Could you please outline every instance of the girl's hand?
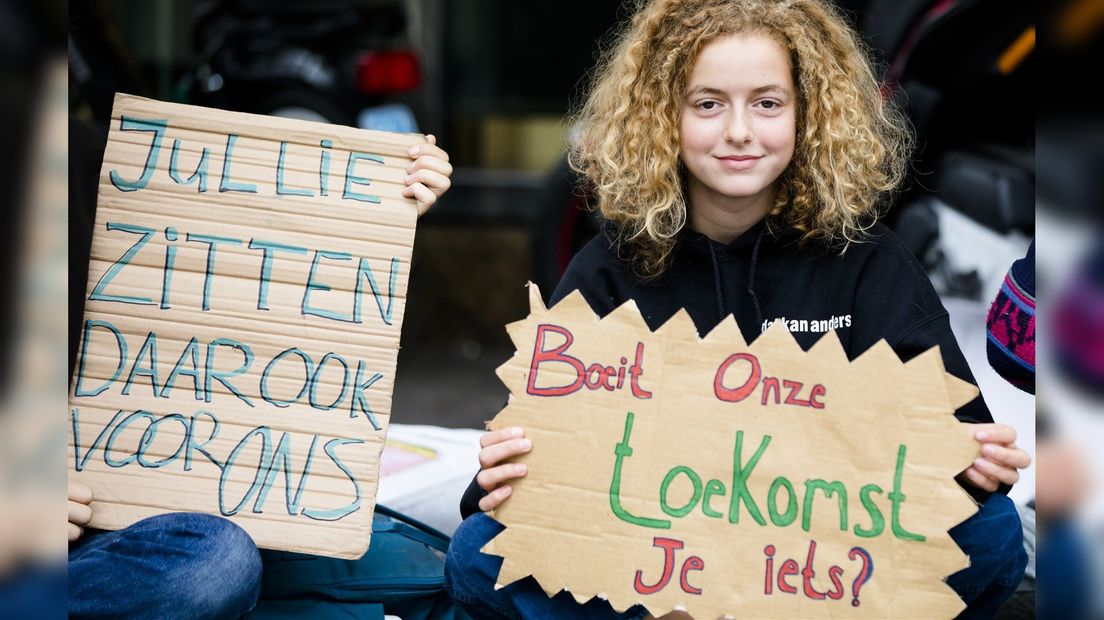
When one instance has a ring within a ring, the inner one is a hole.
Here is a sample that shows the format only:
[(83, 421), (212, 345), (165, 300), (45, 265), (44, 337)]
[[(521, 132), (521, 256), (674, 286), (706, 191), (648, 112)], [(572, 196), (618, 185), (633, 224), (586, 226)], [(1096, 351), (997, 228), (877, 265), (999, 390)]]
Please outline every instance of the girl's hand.
[(83, 533), (83, 527), (91, 520), (92, 512), (89, 505), (93, 498), (91, 489), (84, 485), (76, 482), (70, 481), (68, 485), (68, 541), (72, 542), (78, 539)]
[(449, 188), (451, 183), (449, 178), (453, 171), (448, 154), (436, 144), (436, 137), (431, 134), (426, 136), (429, 143), (413, 146), (408, 154), (416, 159), (407, 169), (406, 186), (401, 193), (404, 197), (417, 199), (418, 215), (423, 215)]
[(967, 469), (963, 473), (965, 480), (974, 486), (989, 492), (995, 492), (1001, 483), (1013, 486), (1019, 479), (1019, 470), (1029, 466), (1032, 458), (1023, 450), (1015, 446), (1016, 431), (1006, 424), (989, 423), (972, 425), (974, 429), (974, 436), (981, 444), (981, 456)]
[(481, 449), (479, 454), (480, 470), (476, 477), (477, 484), (488, 494), (479, 501), (479, 509), (485, 512), (492, 511), (511, 495), (512, 487), (507, 482), (525, 475), (527, 471), (525, 464), (515, 463), (499, 464), (506, 459), (529, 452), (532, 446), (530, 440), (524, 437), (524, 430), (518, 426), (485, 433), (480, 440)]

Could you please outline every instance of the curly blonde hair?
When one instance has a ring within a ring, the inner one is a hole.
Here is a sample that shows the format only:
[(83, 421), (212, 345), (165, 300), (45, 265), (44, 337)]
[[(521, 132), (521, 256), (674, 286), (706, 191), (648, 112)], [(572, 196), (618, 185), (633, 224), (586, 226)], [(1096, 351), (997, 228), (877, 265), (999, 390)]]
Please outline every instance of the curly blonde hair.
[(903, 116), (883, 102), (878, 83), (863, 48), (852, 29), (830, 3), (820, 0), (652, 0), (639, 3), (633, 18), (601, 60), (592, 77), (588, 96), (573, 118), (581, 133), (568, 155), (572, 166), (591, 182), (601, 214), (616, 226), (620, 251), (629, 249), (638, 275), (649, 279), (661, 275), (687, 217), (684, 171), (680, 163), (680, 116), (689, 77), (703, 47), (716, 39), (738, 33), (765, 34), (789, 52), (797, 91), (797, 134), (793, 160), (780, 177), (768, 224), (772, 230), (798, 230), (802, 243), (818, 239), (829, 245), (859, 242), (875, 220), (879, 194), (895, 189), (905, 175), (912, 137)]

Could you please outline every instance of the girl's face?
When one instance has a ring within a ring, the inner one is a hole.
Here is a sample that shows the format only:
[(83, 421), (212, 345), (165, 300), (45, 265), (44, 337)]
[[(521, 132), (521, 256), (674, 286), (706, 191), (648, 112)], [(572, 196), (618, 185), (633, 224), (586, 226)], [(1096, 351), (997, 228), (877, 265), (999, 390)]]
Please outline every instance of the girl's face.
[(735, 208), (762, 208), (764, 215), (771, 207), (777, 180), (789, 164), (794, 153), (796, 129), (796, 95), (788, 53), (771, 38), (758, 34), (736, 34), (712, 41), (703, 48), (691, 73), (680, 119), (680, 156), (689, 173), (688, 185), (691, 206), (703, 199), (714, 205), (730, 205)]

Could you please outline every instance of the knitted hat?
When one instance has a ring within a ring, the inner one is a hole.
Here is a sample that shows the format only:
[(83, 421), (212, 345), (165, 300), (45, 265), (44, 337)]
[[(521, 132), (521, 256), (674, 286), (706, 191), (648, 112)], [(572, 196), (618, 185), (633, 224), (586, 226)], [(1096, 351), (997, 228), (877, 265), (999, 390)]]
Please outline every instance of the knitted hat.
[(1016, 387), (1031, 394), (1035, 394), (1035, 316), (1036, 312), (1035, 289), (1035, 245), (1033, 240), (1026, 256), (1014, 262), (990, 310), (987, 320), (987, 355), (989, 362), (996, 372)]
[(1096, 394), (1104, 394), (1104, 244), (1098, 242), (1065, 289), (1060, 294), (1054, 311), (1050, 318), (1055, 341), (1054, 346), (1059, 367), (1068, 377)]

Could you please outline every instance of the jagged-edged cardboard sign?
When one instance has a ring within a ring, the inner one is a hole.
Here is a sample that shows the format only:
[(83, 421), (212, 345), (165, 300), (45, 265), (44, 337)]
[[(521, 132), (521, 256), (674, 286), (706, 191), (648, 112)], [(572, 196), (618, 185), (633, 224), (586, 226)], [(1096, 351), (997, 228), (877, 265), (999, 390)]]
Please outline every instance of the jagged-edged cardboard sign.
[(366, 131), (332, 125), (221, 111), (117, 95), (101, 174), (82, 337), (68, 410), (70, 476), (94, 489), (92, 527), (114, 530), (155, 514), (182, 510), (220, 514), (242, 526), (259, 546), (346, 558), (361, 557), (369, 543), (380, 456), (386, 435), (417, 212), (415, 201), (401, 197), (411, 147), (425, 141), (423, 136)]
[(952, 413), (977, 395), (974, 387), (946, 373), (935, 347), (904, 365), (883, 340), (851, 362), (833, 331), (805, 352), (782, 324), (775, 324), (748, 346), (731, 316), (702, 340), (684, 310), (652, 333), (632, 301), (600, 320), (576, 291), (548, 311), (531, 284), (531, 316), (507, 327), (518, 352), (497, 372), (512, 393), (508, 406), (491, 422), (491, 429), (523, 426), (534, 447), (522, 458), (529, 472), (493, 515), (507, 527), (482, 550), (505, 558), (497, 581), (500, 587), (532, 574), (550, 596), (566, 588), (580, 603), (599, 596), (620, 611), (640, 602), (656, 617), (680, 609), (697, 618), (951, 618), (965, 606), (943, 580), (969, 563), (946, 532), (976, 511), (976, 505), (953, 479), (979, 455), (979, 445)]

